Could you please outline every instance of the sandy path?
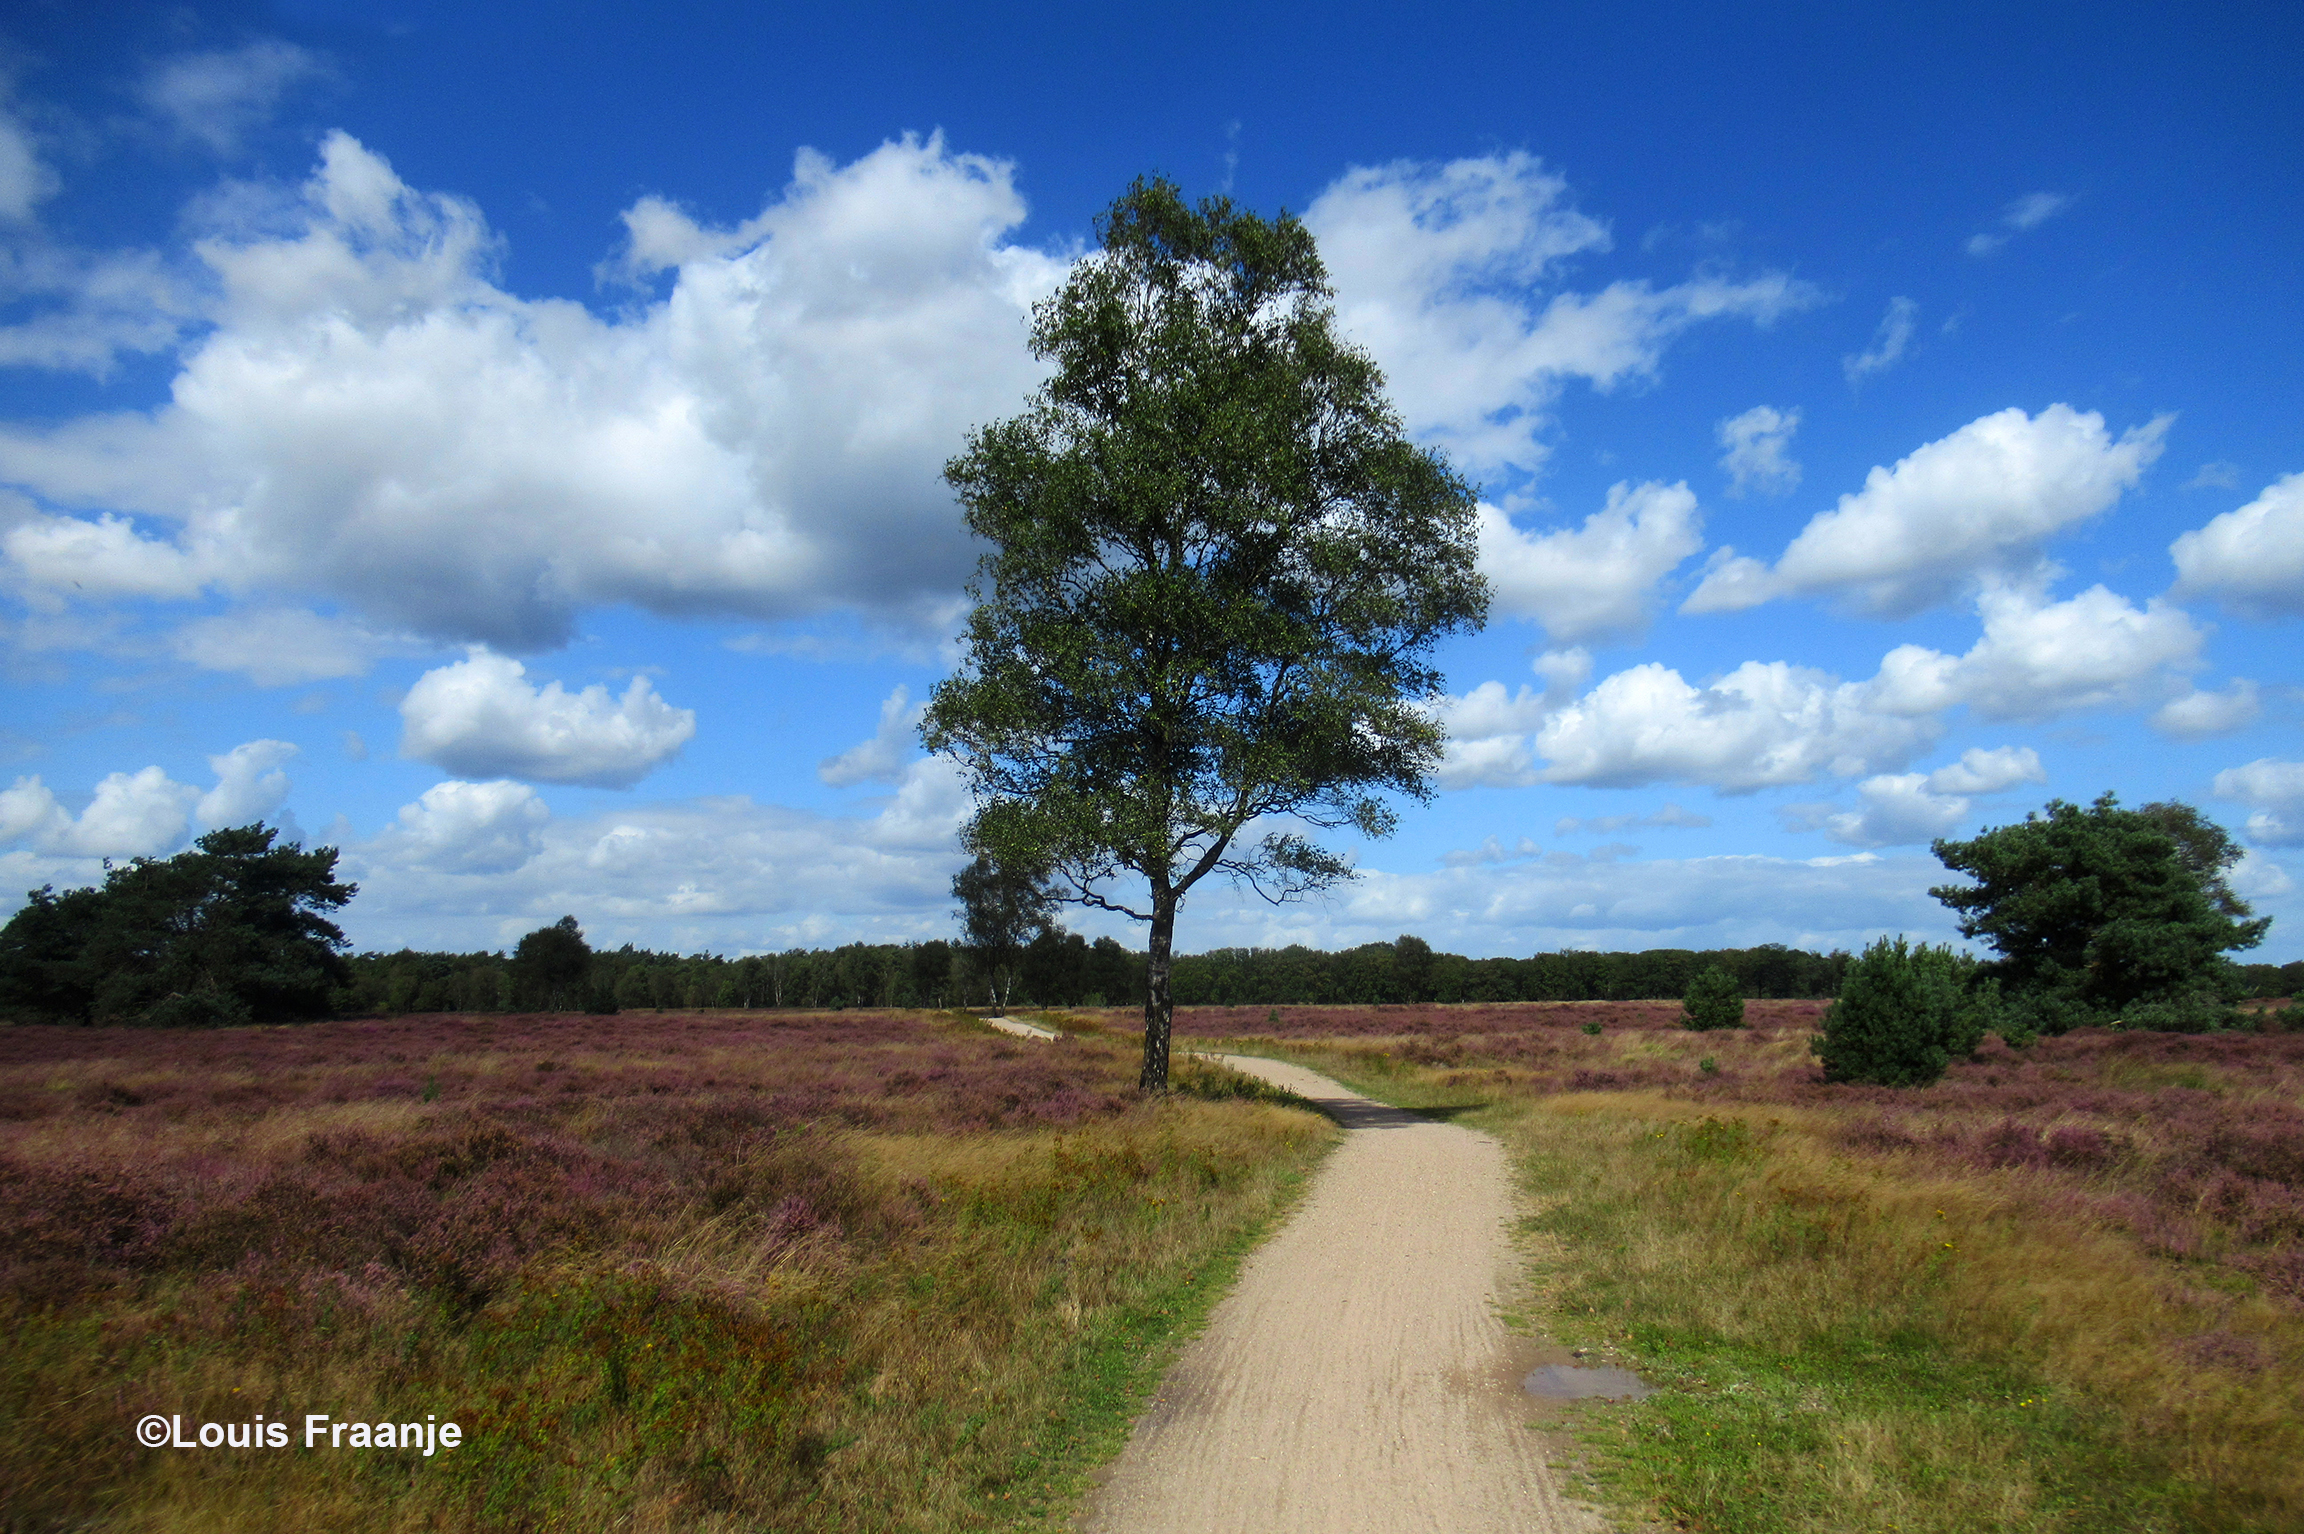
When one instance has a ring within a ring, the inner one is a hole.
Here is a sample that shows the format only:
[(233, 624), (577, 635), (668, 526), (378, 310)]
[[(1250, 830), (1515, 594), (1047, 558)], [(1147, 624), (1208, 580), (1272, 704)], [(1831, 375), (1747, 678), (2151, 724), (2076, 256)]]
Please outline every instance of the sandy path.
[(1002, 1016), (982, 1018), (988, 1025), (1000, 1031), (1022, 1037), (1046, 1040), (1055, 1040), (1061, 1036), (1055, 1031), (1041, 1026)]
[(1375, 1104), (1302, 1067), (1239, 1056), (1219, 1059), (1322, 1103), (1350, 1133), (1317, 1174), (1303, 1205), (1244, 1266), (1238, 1284), (1173, 1367), (1110, 1473), (1085, 1523), (1094, 1534), (1352, 1534), (1590, 1531), (1606, 1524), (1562, 1498), (1526, 1423), (1537, 1408), (1516, 1391), (1520, 1368), (1494, 1307), (1515, 1266), (1506, 1228), (1513, 1207), (1505, 1153), (1492, 1137)]

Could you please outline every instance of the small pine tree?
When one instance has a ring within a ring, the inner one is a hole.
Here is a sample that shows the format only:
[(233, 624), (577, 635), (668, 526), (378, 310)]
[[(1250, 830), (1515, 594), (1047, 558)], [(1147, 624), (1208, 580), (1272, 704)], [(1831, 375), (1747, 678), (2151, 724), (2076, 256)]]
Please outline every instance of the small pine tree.
[(1939, 1079), (1952, 1060), (1970, 1054), (1996, 1021), (1996, 989), (1971, 987), (1976, 962), (1945, 947), (1911, 946), (1900, 936), (1873, 942), (1852, 965), (1811, 1049), (1821, 1060), (1827, 1081), (1867, 1083), (1894, 1087), (1925, 1086)]
[(1715, 965), (1694, 976), (1683, 997), (1683, 1026), (1689, 1030), (1702, 1031), (1745, 1027), (1745, 1002), (1735, 977), (1721, 966)]

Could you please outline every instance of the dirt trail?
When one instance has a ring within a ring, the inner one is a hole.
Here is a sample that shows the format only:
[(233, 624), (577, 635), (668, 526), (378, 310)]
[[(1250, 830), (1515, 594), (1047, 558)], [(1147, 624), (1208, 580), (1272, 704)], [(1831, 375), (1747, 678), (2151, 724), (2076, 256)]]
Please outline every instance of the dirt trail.
[(1437, 1534), (1565, 1534), (1606, 1528), (1597, 1516), (1563, 1499), (1526, 1423), (1539, 1409), (1516, 1390), (1520, 1363), (1494, 1309), (1515, 1268), (1507, 1231), (1513, 1203), (1504, 1149), (1492, 1137), (1376, 1104), (1300, 1066), (1220, 1055), (1227, 1063), (1321, 1103), (1350, 1133), (1317, 1174), (1303, 1205), (1244, 1266), (1238, 1283), (1166, 1378), (1105, 1482), (1084, 1525), (1093, 1534), (1382, 1534), (1422, 1530)]
[(1020, 1037), (1048, 1040), (1058, 1039), (1061, 1035), (1054, 1030), (1003, 1016), (994, 1016), (981, 1019), (990, 1026), (1000, 1031)]

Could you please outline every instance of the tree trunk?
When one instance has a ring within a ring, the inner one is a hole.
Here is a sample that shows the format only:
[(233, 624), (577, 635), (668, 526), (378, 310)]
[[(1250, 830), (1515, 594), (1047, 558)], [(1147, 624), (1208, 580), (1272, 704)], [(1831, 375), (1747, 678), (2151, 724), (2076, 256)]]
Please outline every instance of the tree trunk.
[(1145, 1013), (1144, 1054), (1139, 1090), (1149, 1093), (1165, 1093), (1168, 1089), (1173, 1004), (1171, 986), (1172, 946), (1177, 898), (1172, 892), (1156, 888), (1153, 893), (1153, 910), (1148, 940), (1148, 989)]

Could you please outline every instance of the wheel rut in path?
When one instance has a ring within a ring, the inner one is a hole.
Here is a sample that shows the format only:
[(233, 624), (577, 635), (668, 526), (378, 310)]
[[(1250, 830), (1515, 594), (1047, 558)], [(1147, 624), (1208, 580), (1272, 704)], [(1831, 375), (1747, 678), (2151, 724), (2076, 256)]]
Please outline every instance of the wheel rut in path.
[(1527, 1423), (1534, 1406), (1519, 1394), (1515, 1348), (1496, 1312), (1518, 1269), (1508, 1232), (1514, 1206), (1505, 1150), (1493, 1137), (1376, 1103), (1302, 1067), (1244, 1056), (1215, 1058), (1315, 1101), (1349, 1132), (1317, 1173), (1300, 1209), (1243, 1264), (1238, 1283), (1171, 1369), (1097, 1494), (1083, 1526), (1092, 1534), (1503, 1534), (1580, 1534), (1607, 1526), (1592, 1511), (1564, 1499)]

